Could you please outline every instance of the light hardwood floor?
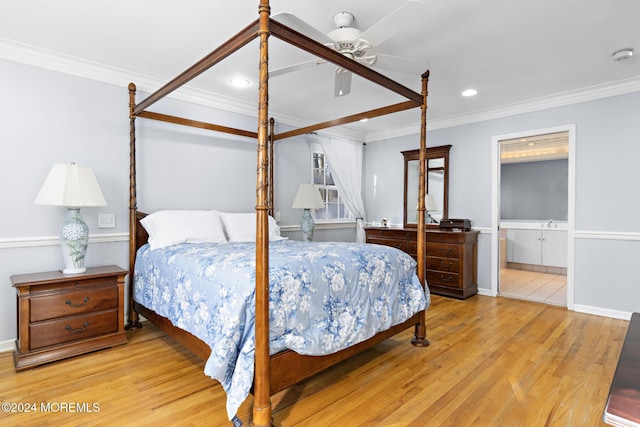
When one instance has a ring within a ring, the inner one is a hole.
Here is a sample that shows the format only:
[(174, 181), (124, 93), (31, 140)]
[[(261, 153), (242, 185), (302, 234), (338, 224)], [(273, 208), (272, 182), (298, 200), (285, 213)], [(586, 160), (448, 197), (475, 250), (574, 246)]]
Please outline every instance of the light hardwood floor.
[[(570, 312), (563, 308), (503, 298), (476, 296), (464, 301), (435, 296), (427, 317), (430, 348), (415, 348), (410, 345), (411, 332), (407, 331), (378, 345), (372, 349), (272, 397), (274, 424), (281, 426), (599, 426), (620, 350), (626, 333), (627, 321)], [(36, 413), (0, 413), (0, 425), (51, 426), (94, 426), (117, 425), (160, 426), (227, 426), (224, 394), (219, 385), (203, 375), (203, 362), (148, 323), (141, 331), (129, 332), (129, 344), (15, 373), (11, 353), (0, 354), (0, 397), (3, 402), (38, 405)], [(55, 408), (66, 402), (99, 404), (99, 413), (42, 412), (40, 404), (48, 402)], [(239, 415), (245, 422), (250, 412), (251, 397), (241, 407)]]

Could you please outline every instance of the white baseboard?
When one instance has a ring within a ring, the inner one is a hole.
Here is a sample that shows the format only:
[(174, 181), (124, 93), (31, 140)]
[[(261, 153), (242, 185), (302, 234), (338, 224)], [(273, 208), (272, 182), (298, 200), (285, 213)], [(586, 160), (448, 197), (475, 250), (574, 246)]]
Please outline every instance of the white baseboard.
[(626, 320), (630, 320), (632, 312), (628, 312), (616, 310), (607, 309), (596, 307), (584, 305), (574, 304), (574, 311), (582, 313), (590, 314), (607, 317)]
[(13, 350), (15, 346), (15, 340), (11, 339), (13, 340), (0, 341), (0, 353), (8, 352)]
[(497, 296), (492, 294), (490, 289), (482, 288), (478, 288), (478, 294), (481, 295), (494, 297)]
[[(586, 305), (574, 304), (574, 311), (576, 312), (595, 315), (612, 318), (626, 320), (630, 320), (632, 312), (621, 311), (590, 306)], [(494, 296), (496, 295), (491, 295), (490, 291), (486, 289), (480, 288), (478, 290), (478, 294), (483, 295), (490, 296)]]

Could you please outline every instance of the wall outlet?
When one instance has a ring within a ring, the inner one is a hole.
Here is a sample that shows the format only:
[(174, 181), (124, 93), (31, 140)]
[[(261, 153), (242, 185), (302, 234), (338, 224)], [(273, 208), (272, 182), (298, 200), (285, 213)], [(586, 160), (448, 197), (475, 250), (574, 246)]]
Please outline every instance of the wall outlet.
[(277, 211), (275, 212), (274, 213), (274, 218), (276, 222), (280, 222), (281, 217), (280, 214), (282, 214), (278, 211)]
[(105, 213), (101, 214), (98, 214), (98, 228), (115, 228), (115, 214), (111, 213)]

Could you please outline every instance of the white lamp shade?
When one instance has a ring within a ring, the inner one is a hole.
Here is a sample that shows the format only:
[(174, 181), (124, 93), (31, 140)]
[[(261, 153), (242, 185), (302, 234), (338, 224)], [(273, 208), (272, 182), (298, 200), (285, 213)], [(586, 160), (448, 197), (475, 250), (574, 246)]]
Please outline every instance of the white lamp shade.
[(293, 203), (292, 208), (301, 209), (319, 209), (324, 207), (325, 205), (320, 193), (316, 186), (313, 184), (301, 184), (299, 188)]
[(106, 206), (106, 202), (93, 172), (91, 168), (72, 164), (54, 164), (49, 173), (34, 203), (40, 205), (48, 205), (63, 206), (71, 208), (78, 208), (90, 206)]
[(427, 194), (425, 200), (425, 208), (426, 210), (431, 212), (438, 211), (438, 206), (435, 199), (434, 195), (430, 194)]

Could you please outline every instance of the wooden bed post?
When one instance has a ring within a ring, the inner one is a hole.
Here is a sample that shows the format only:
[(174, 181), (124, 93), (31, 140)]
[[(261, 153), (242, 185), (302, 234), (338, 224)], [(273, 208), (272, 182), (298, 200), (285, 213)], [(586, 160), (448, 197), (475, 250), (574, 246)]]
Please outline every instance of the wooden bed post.
[(135, 257), (135, 253), (137, 246), (136, 237), (136, 222), (137, 202), (136, 179), (136, 142), (135, 121), (136, 117), (134, 113), (135, 105), (136, 85), (133, 83), (129, 83), (128, 88), (129, 93), (130, 125), (130, 190), (129, 213), (129, 264), (128, 287), (128, 323), (124, 329), (138, 329), (142, 327), (139, 321), (138, 313), (134, 310), (133, 293), (133, 277)]
[(268, 197), (269, 215), (273, 216), (275, 211), (274, 194), (274, 127), (275, 121), (273, 117), (269, 121), (269, 139), (268, 137), (269, 145), (269, 157), (268, 161), (269, 167), (269, 193)]
[[(425, 218), (426, 164), (426, 126), (427, 104), (429, 69), (422, 76), (422, 92), (423, 100), (421, 108), (421, 123), (420, 138), (419, 161), (419, 174), (417, 234), (417, 269), (418, 277), (423, 287), (425, 287), (426, 235)], [(430, 344), (426, 337), (426, 319), (425, 310), (420, 312), (420, 321), (416, 326), (412, 345), (420, 347), (425, 347)]]
[(270, 396), (269, 306), (269, 247), (267, 194), (268, 182), (268, 47), (270, 9), (269, 0), (260, 0), (259, 9), (259, 28), (258, 32), (260, 41), (258, 120), (258, 128), (256, 206), (256, 281), (255, 362), (254, 399), (253, 405), (252, 424), (259, 427), (272, 425), (272, 418)]

